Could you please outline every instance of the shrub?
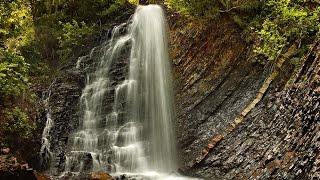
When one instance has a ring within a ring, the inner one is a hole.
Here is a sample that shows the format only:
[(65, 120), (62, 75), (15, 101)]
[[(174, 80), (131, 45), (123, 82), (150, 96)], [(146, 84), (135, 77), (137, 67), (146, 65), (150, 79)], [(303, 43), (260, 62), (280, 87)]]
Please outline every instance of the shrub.
[(72, 55), (72, 48), (77, 47), (83, 44), (83, 41), (85, 37), (93, 33), (94, 31), (94, 27), (96, 26), (89, 26), (84, 22), (78, 23), (78, 22), (74, 20), (73, 19), (71, 23), (69, 22), (65, 23), (59, 22), (62, 27), (62, 31), (63, 33), (58, 37), (59, 43), (59, 48), (58, 53), (62, 59), (66, 59)]
[(239, 16), (241, 15), (246, 16), (248, 12), (249, 13), (253, 11), (261, 6), (261, 2), (258, 0), (240, 0), (236, 1), (228, 0), (165, 0), (165, 3), (168, 7), (173, 9), (185, 15), (192, 17), (198, 17), (213, 18), (220, 14), (221, 13), (229, 13), (231, 17), (236, 15)]
[(19, 96), (27, 89), (28, 85), (28, 74), (29, 66), (30, 65), (25, 62), (23, 57), (11, 51), (2, 49), (0, 47), (0, 99), (1, 97), (10, 96)]
[(272, 61), (280, 54), (282, 49), (291, 42), (296, 41), (302, 46), (309, 40), (313, 38), (318, 34), (319, 36), (320, 24), (319, 19), (320, 11), (320, 7), (309, 7), (305, 5), (303, 1), (299, 0), (267, 0), (264, 7), (264, 11), (261, 16), (260, 21), (262, 18), (262, 26), (256, 26), (256, 32), (258, 35), (259, 41), (255, 47), (255, 52), (259, 54), (265, 55), (268, 59)]
[(18, 107), (13, 107), (15, 108), (8, 108), (3, 110), (2, 114), (5, 121), (1, 121), (0, 124), (0, 133), (3, 137), (0, 137), (0, 146), (4, 146), (12, 148), (15, 150), (22, 149), (30, 143), (34, 137), (34, 133), (36, 132), (36, 125), (34, 122), (30, 121), (28, 116), (27, 113), (22, 110)]
[(21, 138), (25, 138), (23, 139), (30, 138), (32, 135), (32, 133), (36, 128), (35, 124), (29, 121), (29, 118), (27, 114), (19, 108), (17, 107), (11, 109), (6, 109), (4, 112), (4, 114), (7, 120), (5, 127), (7, 133), (13, 135), (11, 134), (17, 135)]

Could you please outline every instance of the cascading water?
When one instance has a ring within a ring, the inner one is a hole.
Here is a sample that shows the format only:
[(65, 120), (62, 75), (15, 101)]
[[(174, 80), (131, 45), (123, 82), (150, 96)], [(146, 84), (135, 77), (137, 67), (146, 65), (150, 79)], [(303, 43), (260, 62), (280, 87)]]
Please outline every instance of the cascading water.
[[(138, 6), (128, 26), (124, 24), (114, 28), (111, 39), (102, 47), (102, 54), (95, 72), (88, 75), (85, 87), (81, 97), (81, 105), (83, 112), (79, 130), (71, 134), (71, 148), (66, 158), (65, 172), (102, 171), (107, 171), (113, 173), (131, 173), (142, 174), (148, 172), (158, 172), (164, 174), (171, 173), (177, 169), (176, 161), (175, 142), (173, 127), (174, 114), (171, 78), (171, 68), (168, 56), (165, 17), (162, 9), (159, 5)], [(115, 85), (111, 80), (109, 72), (112, 66), (125, 51), (127, 47), (131, 47), (129, 62), (129, 73), (126, 80)], [(112, 110), (108, 113), (104, 110), (105, 98), (110, 92), (114, 92)], [(81, 67), (79, 61), (76, 67)], [(121, 29), (126, 29), (125, 34)]]
[[(51, 117), (51, 111), (49, 103), (51, 92), (50, 86), (48, 90), (48, 91), (43, 94), (43, 101), (45, 106), (46, 116), (46, 122), (42, 135), (42, 143), (40, 151), (40, 164), (41, 166), (45, 166), (47, 167), (50, 166), (50, 163), (52, 155), (51, 148), (51, 144), (50, 140), (51, 140), (50, 132), (54, 124), (54, 123)], [(44, 168), (46, 168), (45, 167), (41, 167)]]
[(166, 23), (163, 11), (160, 6), (152, 5), (147, 6), (142, 6), (138, 7), (133, 18), (133, 22), (131, 26), (132, 45), (130, 63), (129, 83), (131, 83), (128, 88), (129, 116), (133, 121), (142, 123), (145, 130), (144, 132), (149, 143), (149, 157), (148, 162), (150, 162), (149, 167), (153, 170), (164, 172), (169, 172), (176, 169), (175, 140), (174, 142), (173, 123), (174, 117), (171, 79), (171, 67), (168, 56), (166, 30)]

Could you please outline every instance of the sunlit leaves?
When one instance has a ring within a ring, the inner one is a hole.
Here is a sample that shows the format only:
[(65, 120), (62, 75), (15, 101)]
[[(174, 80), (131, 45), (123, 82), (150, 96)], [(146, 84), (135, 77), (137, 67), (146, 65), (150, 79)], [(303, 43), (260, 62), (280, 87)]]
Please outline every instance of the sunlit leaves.
[(89, 26), (84, 22), (83, 21), (79, 23), (77, 21), (73, 20), (70, 22), (65, 23), (59, 22), (62, 27), (62, 34), (58, 37), (60, 50), (59, 48), (58, 52), (59, 54), (62, 59), (65, 59), (71, 56), (72, 50), (73, 47), (77, 47), (83, 44), (83, 39), (87, 36), (93, 33), (95, 27), (94, 25), (90, 26)]
[(0, 38), (2, 42), (6, 47), (11, 49), (15, 49), (22, 45), (31, 38), (34, 32), (32, 20), (31, 9), (30, 5), (27, 1), (17, 0), (13, 0), (13, 1), (1, 4), (0, 9)]
[(202, 1), (194, 0), (166, 0), (165, 3), (168, 7), (173, 9), (181, 13), (182, 14), (189, 16), (215, 16), (218, 12), (219, 14), (218, 8), (219, 10), (219, 3), (217, 0), (211, 1), (213, 0), (200, 0)]
[(289, 43), (293, 41), (297, 41), (300, 43), (304, 40), (313, 36), (319, 33), (320, 28), (319, 24), (320, 6), (314, 9), (307, 7), (303, 7), (303, 1), (297, 0), (267, 0), (266, 2), (265, 11), (267, 16), (261, 18), (263, 19), (261, 29), (260, 27), (257, 31), (258, 36), (259, 34), (260, 42), (256, 44), (255, 49), (257, 53), (265, 55), (269, 60), (274, 60), (284, 47)]
[(11, 51), (0, 49), (0, 97), (8, 96), (12, 96), (15, 97), (20, 95), (27, 89), (28, 85), (28, 77), (29, 65), (25, 62), (24, 58)]
[[(15, 107), (11, 109), (5, 109), (4, 111), (4, 115), (8, 121), (4, 124), (3, 131), (5, 131), (7, 136), (10, 134), (11, 135), (19, 136), (19, 138), (24, 139), (29, 138), (33, 135), (32, 134), (36, 127), (35, 123), (31, 123), (28, 116), (23, 110), (18, 107)], [(13, 143), (11, 142), (10, 142), (8, 143)]]
[(255, 9), (260, 7), (261, 3), (259, 0), (239, 0), (235, 1), (231, 0), (165, 0), (165, 3), (168, 7), (173, 9), (187, 16), (198, 17), (215, 18), (218, 14), (223, 13), (230, 13), (233, 11), (238, 11), (247, 13)]
[(281, 34), (278, 29), (279, 29), (278, 25), (268, 19), (266, 19), (263, 23), (262, 27), (263, 27), (258, 33), (261, 39), (265, 42), (260, 44), (255, 48), (255, 52), (259, 54), (263, 54), (267, 56), (269, 60), (271, 60), (275, 59), (277, 55), (281, 53), (281, 51), (286, 44), (287, 39), (281, 35)]

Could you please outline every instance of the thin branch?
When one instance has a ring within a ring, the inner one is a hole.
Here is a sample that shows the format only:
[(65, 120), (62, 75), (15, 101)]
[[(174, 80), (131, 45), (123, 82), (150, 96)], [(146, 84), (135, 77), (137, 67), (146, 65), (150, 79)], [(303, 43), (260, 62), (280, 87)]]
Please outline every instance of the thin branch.
[(233, 10), (234, 9), (241, 8), (241, 6), (236, 6), (229, 9), (225, 10), (219, 10), (219, 12), (223, 13), (227, 13)]

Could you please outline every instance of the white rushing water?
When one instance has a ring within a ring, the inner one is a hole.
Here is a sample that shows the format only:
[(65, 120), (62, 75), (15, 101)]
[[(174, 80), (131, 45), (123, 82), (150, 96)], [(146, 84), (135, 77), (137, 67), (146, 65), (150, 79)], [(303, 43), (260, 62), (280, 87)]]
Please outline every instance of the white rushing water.
[[(171, 67), (168, 56), (166, 30), (166, 20), (162, 9), (159, 5), (138, 6), (128, 26), (124, 24), (114, 28), (111, 39), (102, 47), (102, 54), (95, 72), (88, 75), (86, 84), (81, 97), (81, 105), (83, 113), (79, 130), (72, 134), (70, 151), (66, 158), (66, 166), (65, 171), (70, 172), (95, 171), (107, 171), (116, 174), (139, 174), (146, 177), (156, 177), (164, 179), (178, 179), (174, 176), (168, 175), (177, 170), (176, 157), (176, 146), (173, 126), (174, 115)], [(115, 86), (112, 82), (109, 71), (111, 67), (125, 51), (129, 44), (130, 50), (129, 54), (129, 73), (126, 79)], [(114, 90), (114, 100), (111, 111), (106, 114), (104, 107), (106, 96)], [(79, 69), (82, 59), (78, 60), (77, 66)], [(124, 27), (127, 33), (121, 32)]]
[(169, 172), (177, 168), (176, 162), (175, 139), (173, 129), (174, 114), (173, 107), (173, 96), (171, 81), (171, 66), (169, 60), (167, 47), (166, 24), (164, 13), (160, 6), (153, 5), (143, 6), (138, 7), (134, 16), (132, 25), (131, 34), (133, 41), (131, 53), (129, 79), (130, 84), (128, 90), (128, 99), (130, 112), (129, 116), (134, 121), (142, 123), (145, 129), (149, 144), (149, 154), (148, 165), (152, 170), (156, 170), (162, 172)]
[(49, 103), (50, 98), (51, 94), (50, 86), (48, 90), (48, 91), (43, 94), (43, 100), (45, 108), (46, 114), (46, 122), (42, 135), (42, 143), (40, 151), (40, 161), (41, 166), (49, 166), (52, 156), (51, 148), (51, 144), (50, 140), (51, 140), (50, 132), (54, 124), (54, 123), (51, 117), (51, 111)]

